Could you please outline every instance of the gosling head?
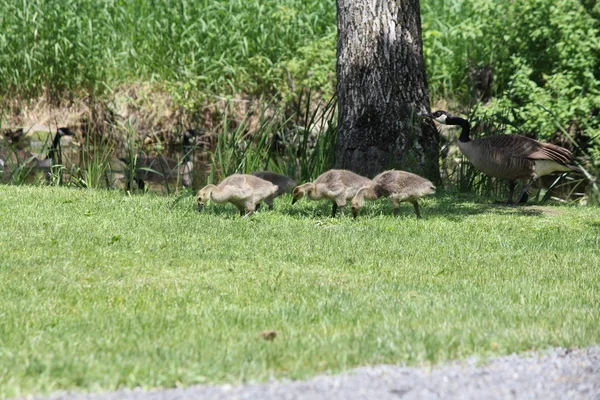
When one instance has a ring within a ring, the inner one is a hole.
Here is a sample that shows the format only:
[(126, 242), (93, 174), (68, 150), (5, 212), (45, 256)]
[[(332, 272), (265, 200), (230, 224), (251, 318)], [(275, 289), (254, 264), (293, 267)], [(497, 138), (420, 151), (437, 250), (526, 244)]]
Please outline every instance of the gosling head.
[(293, 205), (305, 195), (305, 190), (302, 186), (298, 186), (296, 187), (295, 187), (292, 194), (293, 196), (292, 205)]
[(363, 190), (362, 188), (357, 194), (351, 201), (350, 207), (351, 207), (354, 219), (358, 217), (360, 209), (363, 207), (364, 203), (364, 199), (362, 195), (359, 196)]
[(199, 191), (196, 197), (198, 207), (198, 211), (202, 211), (204, 207), (204, 206), (210, 199), (211, 194), (214, 187), (213, 185), (207, 185)]

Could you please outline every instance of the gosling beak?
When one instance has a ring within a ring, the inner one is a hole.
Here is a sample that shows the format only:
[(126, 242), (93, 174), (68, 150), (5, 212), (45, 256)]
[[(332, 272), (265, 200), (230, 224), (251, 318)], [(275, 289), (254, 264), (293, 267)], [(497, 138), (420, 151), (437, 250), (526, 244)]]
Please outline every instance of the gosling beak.
[(357, 219), (359, 212), (359, 210), (357, 209), (352, 209), (352, 211), (354, 219)]
[(293, 206), (297, 201), (297, 199), (295, 198), (293, 198), (292, 203)]
[(198, 211), (201, 212), (203, 210), (204, 206), (204, 204), (199, 202), (198, 203)]

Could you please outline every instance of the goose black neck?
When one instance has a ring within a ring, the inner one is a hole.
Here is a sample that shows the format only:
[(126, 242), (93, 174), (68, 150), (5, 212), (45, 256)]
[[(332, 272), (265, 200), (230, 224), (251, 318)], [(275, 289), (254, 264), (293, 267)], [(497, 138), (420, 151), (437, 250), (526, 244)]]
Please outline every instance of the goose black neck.
[(58, 133), (56, 133), (53, 139), (52, 145), (52, 149), (58, 149), (58, 147), (60, 144), (61, 135)]
[(51, 147), (48, 150), (48, 158), (53, 159), (53, 161), (60, 144), (61, 135), (57, 132), (54, 137), (53, 140)]
[(462, 130), (459, 139), (459, 141), (464, 143), (470, 141), (470, 126), (469, 122), (465, 119), (457, 117), (451, 117), (446, 119), (446, 124), (451, 125), (461, 126)]

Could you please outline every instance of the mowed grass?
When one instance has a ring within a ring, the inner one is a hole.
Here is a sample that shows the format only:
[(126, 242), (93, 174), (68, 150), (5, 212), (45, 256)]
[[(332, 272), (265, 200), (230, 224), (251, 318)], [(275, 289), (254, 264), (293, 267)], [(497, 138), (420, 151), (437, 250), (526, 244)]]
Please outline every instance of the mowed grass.
[[(330, 204), (301, 201), (292, 208), (289, 196), (277, 200), (275, 212), (263, 211), (248, 219), (239, 219), (233, 206), (209, 204), (204, 214), (196, 211), (191, 197), (172, 206), (173, 198), (125, 195), (121, 192), (72, 190), (64, 188), (0, 186), (0, 397), (47, 393), (63, 389), (97, 391), (125, 387), (168, 387), (201, 383), (260, 381), (272, 376), (298, 378), (369, 364), (384, 363), (426, 365), (474, 355), (484, 358), (508, 353), (556, 346), (577, 347), (600, 343), (600, 209), (559, 206), (504, 208), (476, 198), (441, 194), (423, 201), (423, 220), (416, 220), (411, 205), (403, 205), (400, 218), (392, 218), (388, 202), (368, 203), (358, 222), (349, 217), (330, 219)], [(266, 341), (258, 334), (265, 329), (277, 330), (275, 341)]]

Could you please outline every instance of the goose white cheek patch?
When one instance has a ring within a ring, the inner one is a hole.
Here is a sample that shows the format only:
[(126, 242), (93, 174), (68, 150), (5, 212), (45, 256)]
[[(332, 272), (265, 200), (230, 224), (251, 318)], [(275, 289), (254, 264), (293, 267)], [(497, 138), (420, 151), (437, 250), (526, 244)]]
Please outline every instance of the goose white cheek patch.
[(433, 118), (438, 122), (444, 124), (445, 124), (447, 117), (446, 115), (442, 115), (436, 118)]

